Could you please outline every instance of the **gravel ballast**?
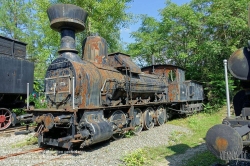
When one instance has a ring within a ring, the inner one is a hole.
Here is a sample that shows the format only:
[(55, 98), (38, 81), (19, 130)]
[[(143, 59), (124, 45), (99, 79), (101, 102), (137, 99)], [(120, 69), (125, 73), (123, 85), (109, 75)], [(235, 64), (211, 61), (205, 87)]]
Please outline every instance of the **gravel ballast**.
[[(154, 147), (164, 145), (168, 145), (171, 140), (169, 140), (172, 133), (178, 131), (178, 133), (192, 133), (186, 128), (182, 127), (168, 124), (164, 124), (164, 125), (156, 127), (150, 130), (143, 131), (138, 135), (133, 136), (130, 138), (124, 138), (119, 140), (113, 141), (107, 141), (88, 147), (81, 151), (77, 150), (69, 151), (63, 153), (62, 149), (60, 150), (46, 150), (42, 152), (24, 154), (18, 156), (10, 157), (0, 161), (0, 165), (32, 165), (36, 164), (43, 165), (87, 165), (91, 166), (94, 165), (123, 165), (122, 160), (121, 162), (122, 157), (140, 148), (147, 147)], [(5, 155), (19, 152), (37, 147), (37, 145), (31, 145), (20, 148), (15, 148), (11, 147), (14, 143), (19, 142), (28, 138), (32, 136), (32, 134), (27, 135), (14, 135), (10, 137), (0, 137), (1, 144), (0, 147), (0, 156), (5, 156)]]

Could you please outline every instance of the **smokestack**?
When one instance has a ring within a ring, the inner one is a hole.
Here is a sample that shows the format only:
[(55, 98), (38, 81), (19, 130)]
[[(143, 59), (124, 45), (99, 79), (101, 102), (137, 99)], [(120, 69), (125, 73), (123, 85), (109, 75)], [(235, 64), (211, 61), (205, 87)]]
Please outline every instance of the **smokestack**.
[(152, 67), (152, 73), (154, 73), (155, 69), (154, 68), (155, 62), (155, 58), (153, 54), (152, 57), (152, 65), (153, 69)]
[(152, 57), (152, 65), (155, 65), (155, 58), (153, 54)]
[(52, 29), (61, 33), (61, 46), (58, 52), (59, 53), (76, 53), (77, 55), (78, 51), (76, 50), (75, 41), (75, 33), (83, 31), (85, 28), (85, 24), (87, 17), (88, 13), (81, 8), (77, 6), (69, 4), (55, 4), (48, 8), (47, 12), (50, 22), (50, 26)]

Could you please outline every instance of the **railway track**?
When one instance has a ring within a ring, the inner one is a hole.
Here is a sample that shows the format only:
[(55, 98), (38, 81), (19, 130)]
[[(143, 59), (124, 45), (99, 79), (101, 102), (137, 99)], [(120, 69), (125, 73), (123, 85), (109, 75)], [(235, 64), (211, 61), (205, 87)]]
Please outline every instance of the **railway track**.
[[(0, 156), (0, 162), (9, 158), (18, 156), (23, 155), (34, 153), (44, 153), (42, 152), (47, 150), (47, 148), (45, 147), (43, 148), (35, 148), (28, 150), (16, 153), (7, 154), (3, 156)], [(62, 154), (58, 157), (57, 157), (50, 159), (49, 158), (41, 162), (35, 163), (31, 165), (34, 166), (39, 166), (43, 165), (50, 164), (50, 162), (54, 162), (61, 159), (65, 159), (67, 157), (71, 155), (72, 154), (66, 154), (68, 153), (64, 154), (64, 153)]]
[(35, 149), (31, 149), (29, 150), (16, 153), (9, 154), (4, 156), (0, 156), (0, 161), (8, 158), (11, 157), (17, 156), (30, 153), (36, 152), (40, 152), (45, 150), (45, 148), (33, 148)]
[[(26, 126), (15, 126), (17, 127), (13, 127), (3, 130), (4, 131), (0, 131), (0, 136), (4, 136), (17, 133), (22, 131), (26, 131)], [(29, 131), (32, 132), (33, 132), (34, 128), (33, 127), (29, 127)]]
[(42, 162), (32, 165), (33, 166), (39, 166), (49, 164), (51, 162), (59, 160), (64, 158), (70, 156), (70, 154), (62, 154), (61, 156), (48, 160)]

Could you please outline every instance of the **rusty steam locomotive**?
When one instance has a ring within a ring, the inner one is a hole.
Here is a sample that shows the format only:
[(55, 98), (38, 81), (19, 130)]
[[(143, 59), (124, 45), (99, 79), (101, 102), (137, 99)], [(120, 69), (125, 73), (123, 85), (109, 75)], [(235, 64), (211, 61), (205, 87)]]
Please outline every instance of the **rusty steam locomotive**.
[(48, 108), (44, 109), (35, 109), (31, 105), (27, 111), (33, 115), (33, 119), (38, 125), (35, 131), (37, 132), (39, 146), (50, 145), (69, 149), (75, 146), (83, 147), (112, 138), (117, 139), (123, 137), (124, 133), (129, 130), (139, 133), (143, 129), (150, 129), (157, 125), (163, 125), (168, 118), (167, 108), (178, 113), (185, 114), (191, 113), (202, 110), (203, 92), (202, 84), (197, 81), (185, 81), (185, 72), (182, 68), (171, 65), (155, 65), (146, 67), (141, 69), (131, 60), (130, 56), (119, 52), (107, 55), (107, 44), (105, 40), (99, 36), (89, 36), (83, 41), (82, 52), (82, 58), (78, 57), (78, 52), (75, 47), (75, 33), (85, 30), (85, 22), (87, 18), (87, 12), (78, 6), (66, 4), (54, 4), (47, 11), (49, 19), (51, 23), (51, 28), (61, 33), (61, 46), (59, 52), (59, 57), (53, 61), (47, 69), (45, 81), (45, 92)]
[[(0, 36), (0, 75), (1, 79), (0, 84), (0, 130), (3, 130), (9, 127), (13, 123), (14, 119), (16, 119), (14, 123), (17, 123), (16, 115), (10, 111), (14, 108), (23, 108), (25, 105), (25, 101), (27, 94), (27, 88), (30, 93), (33, 89), (34, 64), (25, 59), (26, 57), (26, 45), (28, 44), (6, 37)], [(27, 85), (28, 82), (30, 85), (28, 88)]]

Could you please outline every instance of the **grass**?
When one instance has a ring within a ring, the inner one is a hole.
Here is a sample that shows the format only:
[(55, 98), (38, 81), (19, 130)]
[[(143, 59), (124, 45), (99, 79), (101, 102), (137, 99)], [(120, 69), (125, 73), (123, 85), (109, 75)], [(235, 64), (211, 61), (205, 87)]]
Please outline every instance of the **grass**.
[(38, 138), (33, 136), (30, 136), (30, 137), (24, 140), (25, 141), (18, 142), (14, 144), (11, 145), (12, 148), (18, 148), (23, 147), (29, 145), (33, 145), (38, 143)]
[(205, 152), (202, 152), (198, 154), (197, 154), (189, 159), (185, 161), (183, 165), (186, 166), (208, 166), (212, 165), (216, 163), (223, 164), (225, 164), (225, 162), (217, 158), (212, 154), (208, 151), (203, 151)]
[(141, 166), (150, 162), (148, 162), (146, 157), (145, 154), (146, 153), (144, 149), (139, 149), (137, 150), (132, 153), (128, 155), (123, 158), (123, 162), (126, 163), (127, 166)]
[(125, 138), (130, 138), (135, 135), (133, 131), (131, 130), (127, 131), (125, 133)]
[[(201, 113), (192, 115), (185, 118), (178, 119), (167, 122), (167, 124), (171, 124), (180, 126), (185, 127), (192, 131), (192, 134), (188, 134), (177, 131), (170, 134), (169, 139), (168, 146), (150, 147), (146, 147), (142, 149), (141, 148), (139, 162), (142, 165), (154, 165), (158, 162), (164, 161), (168, 157), (173, 155), (185, 153), (187, 149), (193, 148), (206, 142), (204, 139), (209, 128), (216, 124), (221, 124), (222, 120), (226, 115), (226, 108), (223, 107), (220, 111), (211, 114), (207, 113)], [(184, 165), (189, 166), (200, 165), (207, 166), (213, 163), (217, 162), (223, 163), (223, 161), (218, 159), (209, 152), (205, 151), (198, 154), (188, 160), (186, 160)], [(138, 155), (138, 151), (136, 151), (124, 157), (123, 161), (125, 165), (138, 165), (135, 160), (136, 160), (136, 155)]]

